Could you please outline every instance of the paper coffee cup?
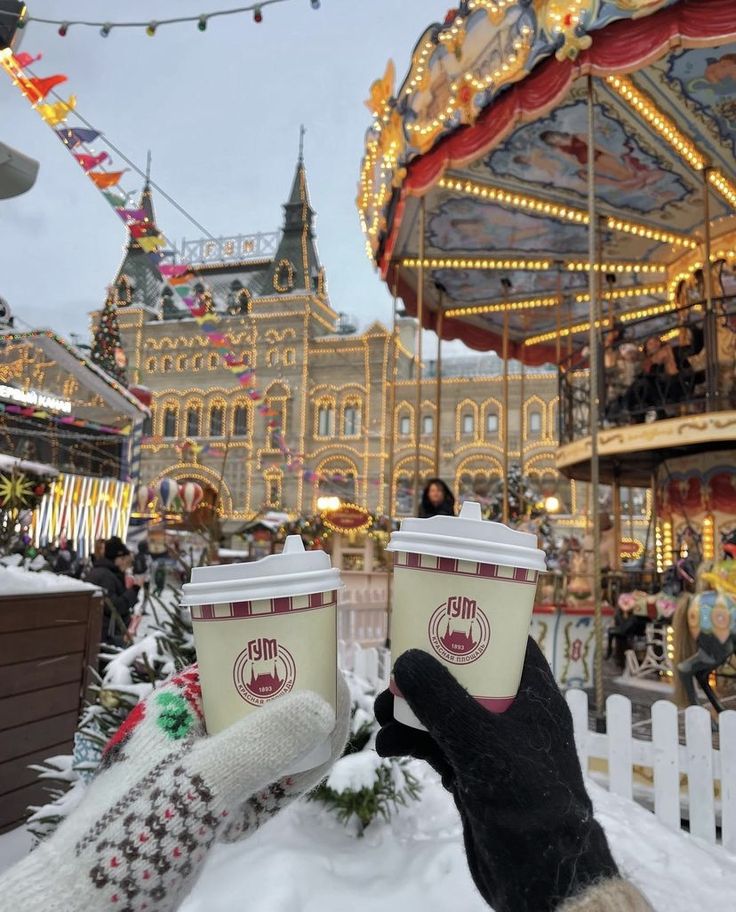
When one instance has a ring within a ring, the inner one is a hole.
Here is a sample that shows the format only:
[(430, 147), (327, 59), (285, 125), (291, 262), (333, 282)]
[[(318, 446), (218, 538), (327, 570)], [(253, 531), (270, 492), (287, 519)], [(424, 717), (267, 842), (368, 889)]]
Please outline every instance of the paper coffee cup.
[[(511, 529), (499, 523), (482, 520), (480, 503), (464, 502), (459, 517), (439, 516), (427, 519), (403, 519), (400, 530), (392, 534), (387, 550), (394, 552), (393, 608), (391, 622), (391, 647), (395, 658), (410, 648), (422, 649), (443, 663), (478, 702), (491, 712), (503, 712), (512, 704), (521, 679), (538, 575), (546, 567), (544, 553), (536, 547), (536, 536)], [(391, 681), (395, 696), (394, 713), (396, 720), (418, 729), (423, 727)]]
[[(341, 587), (340, 572), (332, 567), (329, 556), (323, 551), (306, 551), (299, 535), (288, 536), (282, 553), (248, 563), (193, 568), (190, 582), (183, 587), (182, 605), (190, 607), (199, 668), (206, 728), (213, 735), (274, 699), (295, 691), (314, 691), (336, 709), (337, 657), (337, 590)], [(328, 740), (283, 773), (297, 773), (313, 768), (330, 759), (331, 749)]]

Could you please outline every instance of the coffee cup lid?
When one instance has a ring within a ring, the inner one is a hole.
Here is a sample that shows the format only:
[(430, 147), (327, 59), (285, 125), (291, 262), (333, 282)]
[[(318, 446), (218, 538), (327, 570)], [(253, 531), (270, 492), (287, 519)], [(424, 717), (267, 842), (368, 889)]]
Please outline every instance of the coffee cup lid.
[(335, 590), (341, 587), (340, 570), (332, 567), (329, 555), (322, 550), (306, 551), (300, 535), (291, 535), (286, 538), (283, 551), (252, 562), (192, 568), (191, 583), (184, 584), (181, 604), (185, 606), (243, 601), (302, 595)]
[(403, 520), (399, 531), (392, 533), (387, 550), (430, 555), (535, 570), (545, 570), (546, 565), (544, 552), (537, 547), (537, 538), (533, 534), (514, 530), (500, 523), (483, 520), (480, 502), (465, 501), (458, 516), (438, 516), (425, 519), (409, 518)]

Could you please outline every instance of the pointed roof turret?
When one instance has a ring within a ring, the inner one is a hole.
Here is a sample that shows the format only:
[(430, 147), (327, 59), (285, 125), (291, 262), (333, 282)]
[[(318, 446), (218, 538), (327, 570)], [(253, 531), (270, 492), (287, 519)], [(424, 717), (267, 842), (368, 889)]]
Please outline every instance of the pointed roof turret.
[(314, 211), (311, 207), (303, 155), (304, 128), (301, 127), (300, 147), (296, 170), (288, 202), (283, 206), (284, 214), (283, 230), (278, 249), (263, 289), (264, 294), (280, 293), (284, 294), (303, 291), (326, 297), (326, 290), (324, 274), (316, 248), (314, 229)]
[[(145, 306), (158, 311), (163, 282), (157, 270), (146, 253), (129, 233), (125, 255), (114, 284), (119, 305), (130, 305)], [(147, 176), (137, 207), (145, 213), (143, 221), (147, 223), (146, 235), (154, 235), (159, 233), (157, 226), (150, 184)]]

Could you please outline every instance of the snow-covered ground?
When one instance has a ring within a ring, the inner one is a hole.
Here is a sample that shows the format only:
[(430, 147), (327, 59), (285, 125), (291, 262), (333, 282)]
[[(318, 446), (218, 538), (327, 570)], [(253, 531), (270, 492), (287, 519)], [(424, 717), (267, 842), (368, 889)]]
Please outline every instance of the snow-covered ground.
[[(301, 803), (285, 811), (244, 843), (219, 846), (212, 852), (202, 877), (180, 912), (231, 912), (242, 909), (254, 912), (446, 912), (452, 908), (466, 912), (487, 912), (487, 907), (476, 892), (466, 868), (458, 818), (451, 800), (431, 776), (423, 773), (426, 782), (422, 800), (402, 812), (390, 825), (374, 824), (361, 839), (350, 837), (333, 817), (316, 804)], [(736, 857), (684, 834), (666, 831), (651, 813), (590, 783), (589, 790), (622, 872), (644, 890), (657, 912), (690, 912), (694, 909), (725, 908), (736, 892)], [(0, 837), (0, 871), (27, 851), (28, 841), (21, 830)]]

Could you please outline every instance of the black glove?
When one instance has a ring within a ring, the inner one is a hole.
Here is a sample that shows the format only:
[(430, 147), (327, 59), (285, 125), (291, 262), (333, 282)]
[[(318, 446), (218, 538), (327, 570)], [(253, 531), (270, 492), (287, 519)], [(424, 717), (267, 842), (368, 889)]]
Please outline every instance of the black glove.
[(452, 793), (461, 816), (468, 864), (477, 888), (496, 912), (547, 912), (596, 881), (619, 874), (602, 829), (593, 816), (592, 804), (586, 791), (575, 747), (571, 714), (555, 682), (549, 666), (536, 643), (529, 638), (520, 690), (512, 706), (503, 714), (492, 714), (479, 705), (440, 662), (420, 650), (410, 650), (398, 658), (393, 671), (396, 685), (428, 732), (412, 729), (393, 720), (393, 695), (386, 690), (376, 698), (375, 713), (381, 727), (376, 740), (376, 750), (382, 757), (407, 755), (428, 761), (441, 777), (444, 787)]

